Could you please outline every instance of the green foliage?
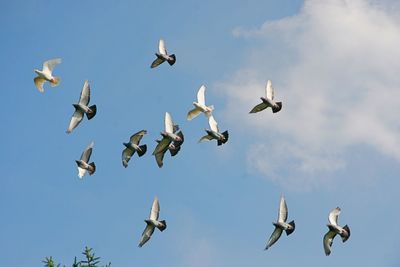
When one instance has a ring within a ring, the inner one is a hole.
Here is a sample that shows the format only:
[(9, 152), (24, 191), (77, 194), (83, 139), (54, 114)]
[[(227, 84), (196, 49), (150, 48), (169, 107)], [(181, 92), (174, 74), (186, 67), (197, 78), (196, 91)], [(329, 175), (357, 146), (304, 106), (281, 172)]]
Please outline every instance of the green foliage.
[[(74, 262), (71, 267), (101, 267), (97, 264), (100, 264), (100, 257), (96, 257), (94, 252), (92, 248), (85, 247), (85, 249), (82, 253), (85, 257), (85, 259), (78, 262), (77, 263), (77, 259), (75, 256)], [(50, 257), (46, 257), (45, 260), (41, 261), (46, 265), (43, 267), (61, 267), (61, 263), (56, 265), (55, 264), (51, 256)], [(112, 263), (109, 263), (102, 267), (110, 267)], [(67, 267), (64, 264), (63, 267)]]

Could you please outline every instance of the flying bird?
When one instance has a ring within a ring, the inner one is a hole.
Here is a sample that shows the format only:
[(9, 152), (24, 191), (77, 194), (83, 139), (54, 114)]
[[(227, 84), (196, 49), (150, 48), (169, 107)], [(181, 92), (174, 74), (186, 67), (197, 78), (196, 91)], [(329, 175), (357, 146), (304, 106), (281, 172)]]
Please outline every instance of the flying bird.
[(130, 159), (135, 152), (136, 151), (139, 157), (143, 156), (146, 153), (147, 149), (147, 145), (139, 145), (139, 143), (142, 138), (147, 132), (146, 130), (142, 130), (132, 135), (128, 143), (123, 143), (123, 144), (126, 148), (123, 150), (122, 155), (122, 163), (125, 168), (128, 166), (128, 163)]
[[(161, 151), (155, 154), (154, 153), (155, 157), (158, 167), (159, 165), (160, 169), (163, 165), (163, 159), (165, 154), (167, 150), (169, 151), (172, 157), (178, 154), (184, 141), (184, 136), (182, 132), (177, 125), (174, 125), (174, 127), (177, 127), (175, 131), (173, 132), (181, 138), (181, 141), (173, 141)], [(155, 142), (159, 143), (163, 140), (160, 139)]]
[(217, 141), (217, 145), (219, 146), (226, 143), (228, 141), (229, 135), (228, 131), (227, 131), (220, 133), (219, 130), (218, 125), (216, 121), (213, 116), (214, 115), (210, 115), (209, 118), (209, 122), (210, 130), (206, 129), (205, 130), (207, 133), (208, 134), (204, 136), (198, 141), (201, 142), (205, 140), (211, 140), (216, 139)]
[(61, 63), (61, 59), (59, 58), (55, 58), (57, 59), (52, 59), (44, 62), (43, 65), (43, 70), (34, 69), (34, 71), (38, 76), (34, 78), (34, 83), (38, 90), (42, 93), (44, 92), (43, 86), (46, 81), (50, 82), (50, 86), (54, 87), (58, 85), (60, 81), (60, 78), (52, 75), (53, 70), (55, 66), (56, 65)]
[(205, 101), (205, 89), (206, 89), (204, 85), (202, 85), (199, 89), (197, 95), (197, 102), (193, 102), (193, 104), (195, 108), (189, 111), (187, 115), (187, 120), (191, 120), (198, 116), (198, 115), (203, 112), (208, 118), (211, 115), (213, 110), (214, 110), (214, 106), (213, 105), (209, 106), (206, 106)]
[(90, 176), (91, 175), (95, 173), (96, 167), (94, 162), (89, 163), (93, 148), (94, 144), (94, 142), (88, 145), (88, 146), (83, 152), (80, 158), (80, 160), (76, 160), (76, 161), (78, 168), (78, 175), (82, 180), (82, 178), (86, 173), (86, 171), (88, 171)]
[(280, 201), (279, 209), (278, 214), (278, 218), (277, 222), (272, 222), (275, 227), (275, 228), (269, 239), (265, 249), (267, 250), (269, 248), (276, 242), (277, 242), (281, 235), (283, 231), (285, 231), (288, 237), (291, 233), (293, 233), (295, 229), (295, 223), (292, 219), (292, 221), (288, 223), (286, 223), (288, 215), (288, 211), (285, 199), (284, 198), (282, 194)]
[(159, 221), (159, 219), (158, 221), (160, 208), (158, 198), (156, 197), (155, 196), (150, 213), (149, 219), (145, 219), (146, 225), (147, 224), (145, 229), (142, 234), (139, 245), (139, 247), (142, 247), (150, 238), (154, 232), (155, 228), (158, 228), (161, 232), (165, 230), (167, 226), (165, 220)]
[(261, 111), (269, 107), (271, 107), (274, 114), (280, 111), (282, 107), (282, 102), (275, 102), (274, 99), (274, 89), (270, 80), (268, 80), (267, 83), (265, 91), (265, 96), (267, 97), (261, 97), (262, 103), (259, 104), (254, 107), (250, 112), (251, 113), (256, 113)]
[(165, 43), (163, 39), (160, 39), (159, 42), (159, 52), (155, 54), (157, 58), (152, 62), (151, 67), (152, 68), (154, 68), (158, 66), (164, 62), (167, 61), (171, 66), (175, 63), (176, 59), (175, 55), (173, 54), (169, 55), (165, 47)]
[(97, 109), (96, 105), (93, 105), (89, 107), (88, 105), (90, 101), (90, 86), (88, 81), (86, 80), (82, 89), (79, 101), (77, 104), (73, 104), (75, 110), (73, 114), (68, 128), (66, 132), (71, 133), (79, 124), (82, 120), (85, 113), (89, 121), (91, 119), (97, 114)]
[(323, 242), (324, 249), (326, 256), (330, 255), (331, 251), (331, 248), (333, 241), (334, 238), (337, 234), (340, 235), (343, 243), (347, 241), (350, 236), (350, 229), (347, 224), (343, 227), (339, 226), (337, 222), (339, 214), (340, 214), (341, 210), (339, 207), (334, 208), (329, 214), (328, 221), (329, 219), (329, 224), (327, 224), (329, 231), (324, 235)]

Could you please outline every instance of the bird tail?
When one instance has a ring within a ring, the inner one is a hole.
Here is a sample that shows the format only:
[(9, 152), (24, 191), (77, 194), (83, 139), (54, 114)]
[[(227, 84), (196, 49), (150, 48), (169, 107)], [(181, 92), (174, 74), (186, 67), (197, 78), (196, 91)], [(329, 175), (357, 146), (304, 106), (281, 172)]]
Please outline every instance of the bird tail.
[(168, 57), (172, 58), (167, 61), (171, 66), (174, 65), (174, 64), (176, 60), (176, 58), (174, 54), (173, 54)]
[(285, 230), (285, 231), (288, 237), (291, 233), (293, 233), (295, 229), (295, 223), (293, 219), (290, 223), (289, 221), (289, 225), (293, 226), (291, 227), (293, 228), (289, 228)]
[(161, 232), (165, 230), (167, 227), (166, 221), (164, 220), (163, 220), (159, 222), (163, 225), (157, 227)]
[(342, 242), (346, 242), (350, 236), (350, 227), (349, 229), (348, 225), (346, 225), (342, 228), (347, 231), (348, 235), (341, 235), (342, 241)]
[(277, 106), (278, 107), (272, 107), (273, 114), (274, 113), (275, 113), (279, 112), (282, 108), (282, 102), (276, 102)]
[(146, 153), (147, 149), (147, 145), (143, 145), (139, 146), (140, 150), (137, 150), (138, 156), (140, 157), (144, 155)]
[(217, 141), (217, 145), (219, 146), (226, 143), (228, 141), (229, 135), (228, 131), (226, 131), (221, 134), (225, 137), (224, 140), (219, 140)]
[(96, 105), (93, 105), (88, 108), (93, 112), (88, 113), (90, 112), (86, 113), (86, 115), (88, 119), (89, 120), (93, 118), (96, 114), (97, 113), (97, 109)]
[(50, 81), (50, 83), (51, 87), (54, 87), (59, 85), (60, 81), (60, 77), (54, 77), (53, 80)]
[(96, 166), (94, 162), (92, 162), (89, 164), (91, 167), (88, 171), (90, 175), (94, 174), (94, 173), (96, 170)]

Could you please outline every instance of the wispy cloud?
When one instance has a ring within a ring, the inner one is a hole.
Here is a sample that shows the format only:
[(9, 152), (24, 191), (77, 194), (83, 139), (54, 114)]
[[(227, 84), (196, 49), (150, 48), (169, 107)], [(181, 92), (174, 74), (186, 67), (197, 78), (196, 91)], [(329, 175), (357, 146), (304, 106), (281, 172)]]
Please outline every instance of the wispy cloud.
[[(226, 116), (231, 123), (232, 127), (245, 125), (255, 131), (251, 133), (253, 145), (247, 151), (248, 168), (264, 174), (266, 178), (288, 187), (295, 187), (302, 190), (311, 188), (327, 182), (321, 179), (321, 174), (346, 168), (345, 155), (356, 145), (368, 145), (383, 155), (400, 160), (400, 121), (398, 117), (400, 109), (400, 60), (400, 17), (391, 9), (400, 7), (389, 1), (382, 2), (362, 0), (322, 1), (311, 0), (306, 2), (298, 15), (275, 21), (268, 21), (259, 28), (247, 30), (242, 28), (235, 29), (233, 33), (236, 37), (248, 40), (251, 45), (248, 49), (248, 61), (228, 79), (219, 83), (218, 88), (227, 99)], [(275, 99), (284, 103), (281, 113), (273, 114), (270, 109), (258, 114), (247, 114), (264, 93), (266, 79), (272, 79), (275, 89)], [(244, 127), (236, 127), (239, 132)]]

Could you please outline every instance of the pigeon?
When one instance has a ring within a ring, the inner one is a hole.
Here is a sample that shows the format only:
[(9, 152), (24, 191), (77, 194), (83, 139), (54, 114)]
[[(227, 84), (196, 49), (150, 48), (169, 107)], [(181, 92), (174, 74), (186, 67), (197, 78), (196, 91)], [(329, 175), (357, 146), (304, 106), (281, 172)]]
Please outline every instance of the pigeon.
[(217, 141), (217, 145), (219, 146), (226, 143), (228, 141), (229, 135), (228, 131), (227, 131), (220, 133), (218, 127), (218, 125), (216, 121), (213, 116), (214, 115), (210, 115), (209, 118), (209, 122), (210, 130), (206, 129), (205, 130), (207, 133), (208, 134), (204, 136), (198, 141), (201, 142), (205, 140), (209, 140), (216, 139)]
[[(177, 127), (175, 131), (173, 132), (181, 138), (181, 141), (173, 141), (161, 151), (155, 154), (155, 156), (157, 164), (160, 168), (163, 166), (163, 161), (164, 155), (168, 149), (172, 157), (175, 156), (179, 152), (184, 141), (184, 136), (182, 132), (177, 125), (174, 125), (174, 127)], [(160, 139), (155, 142), (159, 143), (163, 140)]]
[(147, 145), (139, 145), (139, 143), (142, 138), (147, 132), (146, 130), (142, 130), (130, 136), (130, 141), (127, 143), (123, 143), (123, 144), (126, 148), (123, 150), (122, 155), (122, 163), (125, 168), (128, 166), (128, 163), (133, 154), (137, 151), (139, 157), (143, 156), (146, 153), (147, 149)]
[(160, 39), (159, 42), (159, 53), (155, 53), (155, 55), (158, 57), (152, 62), (151, 67), (152, 68), (154, 68), (158, 66), (164, 62), (167, 61), (171, 66), (175, 63), (176, 59), (175, 55), (174, 54), (168, 55), (168, 54), (165, 47), (165, 43), (163, 39)]
[(187, 120), (191, 120), (198, 116), (198, 115), (203, 112), (208, 118), (211, 115), (213, 110), (214, 110), (214, 106), (213, 105), (209, 106), (206, 106), (205, 103), (205, 89), (206, 89), (204, 85), (202, 85), (199, 89), (197, 95), (197, 102), (193, 102), (193, 104), (195, 107), (195, 108), (189, 111), (187, 115)]
[(60, 79), (59, 77), (52, 76), (52, 72), (55, 66), (56, 65), (61, 63), (61, 59), (60, 58), (56, 58), (44, 62), (43, 65), (43, 70), (34, 69), (34, 71), (38, 76), (34, 78), (34, 83), (38, 90), (42, 93), (44, 92), (43, 86), (46, 81), (50, 82), (50, 85), (53, 87), (59, 85)]
[(78, 168), (78, 175), (82, 180), (82, 178), (86, 173), (86, 171), (88, 171), (90, 176), (91, 175), (95, 173), (96, 167), (94, 162), (89, 163), (91, 154), (92, 154), (92, 150), (94, 145), (94, 142), (88, 145), (88, 146), (83, 152), (80, 158), (80, 160), (76, 160), (76, 161)]
[(275, 102), (274, 99), (274, 89), (270, 80), (268, 80), (267, 83), (266, 90), (265, 88), (266, 93), (266, 97), (261, 97), (262, 103), (259, 104), (254, 107), (250, 112), (251, 113), (256, 113), (261, 111), (269, 107), (271, 107), (274, 114), (280, 111), (282, 107), (282, 102)]
[(80, 97), (79, 102), (78, 104), (73, 104), (75, 110), (73, 114), (68, 128), (66, 132), (71, 133), (79, 124), (82, 120), (85, 113), (89, 121), (91, 119), (96, 115), (97, 109), (96, 105), (91, 105), (93, 106), (88, 107), (88, 105), (90, 101), (90, 86), (88, 81), (86, 80), (82, 89)]
[(142, 247), (150, 238), (154, 232), (155, 228), (157, 227), (161, 232), (165, 230), (167, 226), (165, 220), (159, 221), (159, 219), (158, 221), (160, 208), (158, 198), (156, 197), (155, 196), (150, 213), (149, 219), (145, 220), (146, 224), (147, 224), (146, 227), (143, 232), (139, 243), (139, 247)]
[(341, 210), (338, 206), (329, 213), (328, 221), (329, 219), (329, 223), (327, 226), (330, 230), (324, 235), (323, 242), (324, 249), (326, 256), (329, 256), (331, 252), (331, 248), (333, 241), (334, 237), (338, 234), (340, 235), (343, 243), (347, 241), (350, 236), (350, 229), (347, 224), (343, 227), (342, 227), (337, 224), (338, 217), (341, 211)]
[(281, 235), (283, 231), (285, 231), (288, 237), (291, 233), (293, 233), (295, 229), (295, 222), (292, 220), (291, 222), (287, 223), (286, 222), (288, 214), (288, 211), (285, 199), (284, 198), (282, 194), (280, 201), (280, 204), (278, 214), (278, 218), (277, 222), (272, 222), (275, 227), (275, 228), (269, 239), (265, 249), (266, 250), (272, 246), (275, 242), (277, 242)]

